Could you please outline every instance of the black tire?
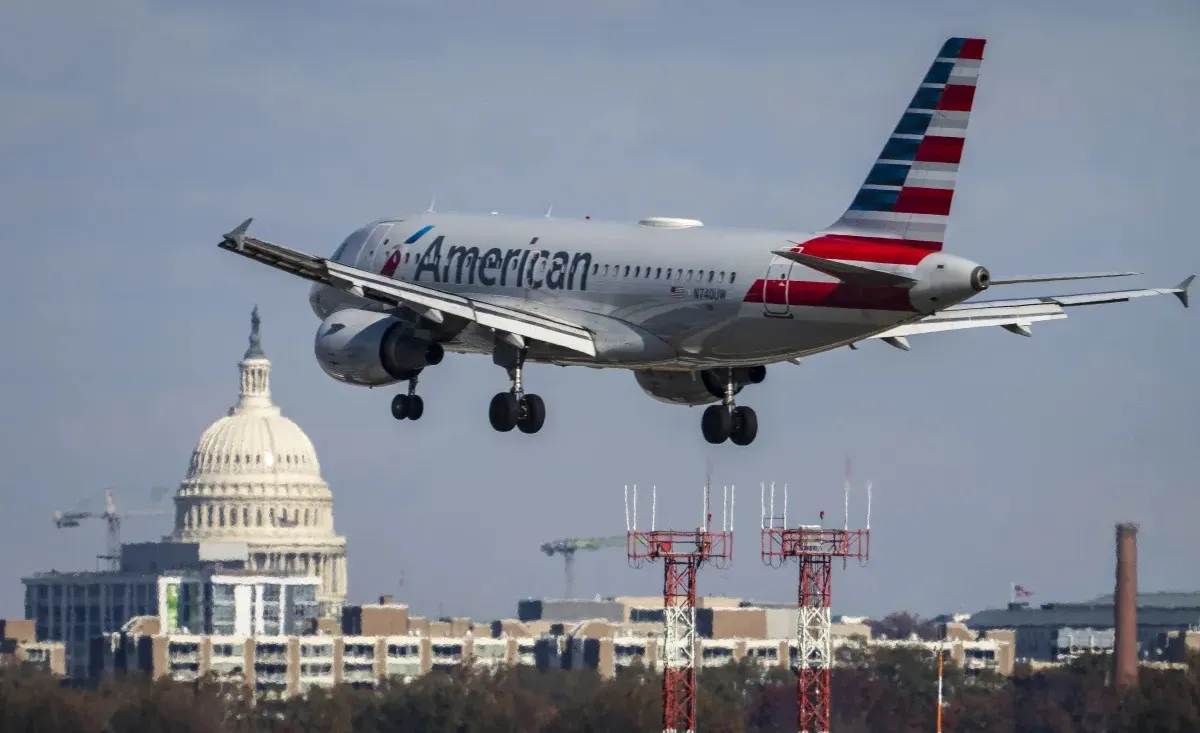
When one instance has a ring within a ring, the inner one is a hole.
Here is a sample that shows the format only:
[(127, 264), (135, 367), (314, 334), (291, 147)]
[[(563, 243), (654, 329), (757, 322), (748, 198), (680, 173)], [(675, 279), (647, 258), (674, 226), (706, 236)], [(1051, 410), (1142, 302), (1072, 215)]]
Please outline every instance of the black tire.
[(424, 407), (422, 398), (418, 395), (413, 395), (408, 398), (407, 417), (410, 420), (419, 420), (423, 414)]
[(519, 404), (515, 395), (510, 392), (497, 393), (492, 399), (489, 408), (489, 420), (493, 428), (500, 432), (507, 432), (512, 430), (517, 424), (519, 416)]
[(757, 417), (755, 412), (752, 408), (745, 406), (735, 407), (732, 418), (733, 423), (730, 438), (733, 443), (740, 446), (747, 446), (755, 440), (758, 430)]
[(732, 420), (729, 410), (722, 404), (710, 405), (702, 415), (702, 432), (707, 442), (714, 444), (719, 444), (724, 442), (729, 438), (732, 426)]
[(539, 432), (544, 425), (546, 414), (545, 404), (541, 397), (535, 394), (525, 394), (520, 402), (520, 417), (518, 421), (518, 427), (523, 433), (532, 434)]
[(404, 420), (408, 412), (408, 396), (405, 394), (398, 394), (393, 397), (391, 404), (392, 417), (398, 420)]
[(763, 382), (767, 374), (766, 366), (762, 365), (759, 365), (748, 368), (747, 373), (747, 378), (750, 384), (759, 384)]

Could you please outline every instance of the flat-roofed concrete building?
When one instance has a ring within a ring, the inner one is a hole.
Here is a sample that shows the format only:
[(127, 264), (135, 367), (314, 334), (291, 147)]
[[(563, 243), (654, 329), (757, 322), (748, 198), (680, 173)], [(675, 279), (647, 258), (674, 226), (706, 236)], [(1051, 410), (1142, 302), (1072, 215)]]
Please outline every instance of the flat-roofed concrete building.
[(316, 590), (319, 580), (310, 576), (274, 576), (246, 571), (220, 571), (208, 568), (175, 573), (123, 572), (40, 573), (22, 580), (26, 587), (26, 616), (34, 625), (36, 640), (63, 642), (65, 650), (65, 671), (70, 678), (86, 678), (90, 675), (92, 639), (119, 631), (131, 619), (141, 616), (157, 616), (169, 632), (186, 631), (201, 633), (250, 633), (275, 629), (274, 633), (298, 632), (316, 613)]
[[(1009, 604), (1006, 608), (981, 611), (973, 614), (956, 616), (975, 630), (1012, 629), (1015, 633), (1015, 653), (1018, 660), (1053, 662), (1078, 642), (1103, 647), (1107, 638), (1100, 633), (1114, 629), (1114, 611), (1112, 593), (1086, 601), (1045, 603), (1037, 606), (1019, 602)], [(1184, 632), (1200, 624), (1200, 592), (1144, 592), (1137, 595), (1137, 635), (1140, 657), (1151, 658), (1157, 656), (1156, 644), (1161, 635), (1171, 632)]]

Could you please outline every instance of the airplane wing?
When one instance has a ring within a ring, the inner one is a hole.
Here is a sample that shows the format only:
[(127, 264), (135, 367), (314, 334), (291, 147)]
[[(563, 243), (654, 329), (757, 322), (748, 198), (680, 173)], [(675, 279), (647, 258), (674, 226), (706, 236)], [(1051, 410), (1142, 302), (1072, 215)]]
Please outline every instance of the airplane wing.
[(510, 307), (496, 305), (449, 293), (433, 288), (392, 279), (357, 268), (317, 257), (246, 235), (251, 219), (247, 220), (224, 236), (219, 247), (309, 280), (345, 290), (355, 295), (392, 306), (405, 308), (438, 322), (446, 315), (455, 316), (505, 334), (536, 340), (570, 349), (594, 357), (596, 352), (593, 334), (585, 328), (560, 320)]
[(902, 325), (872, 337), (902, 349), (908, 350), (907, 336), (935, 332), (994, 326), (998, 326), (1018, 335), (1031, 336), (1030, 325), (1035, 322), (1061, 319), (1069, 317), (1064, 309), (1068, 307), (1128, 301), (1135, 298), (1170, 294), (1176, 296), (1186, 308), (1189, 304), (1188, 289), (1196, 276), (1192, 274), (1175, 288), (1159, 288), (1015, 299), (1008, 299), (965, 303), (945, 309), (913, 323)]

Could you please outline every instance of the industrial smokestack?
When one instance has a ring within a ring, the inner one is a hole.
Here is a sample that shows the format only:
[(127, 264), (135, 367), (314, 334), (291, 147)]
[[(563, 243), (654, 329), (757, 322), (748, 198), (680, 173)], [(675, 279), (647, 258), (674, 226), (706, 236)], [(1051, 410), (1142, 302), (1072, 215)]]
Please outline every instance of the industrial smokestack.
[(1137, 686), (1138, 676), (1137, 603), (1137, 539), (1138, 525), (1130, 522), (1116, 524), (1116, 581), (1114, 599), (1115, 634), (1113, 680), (1118, 689)]

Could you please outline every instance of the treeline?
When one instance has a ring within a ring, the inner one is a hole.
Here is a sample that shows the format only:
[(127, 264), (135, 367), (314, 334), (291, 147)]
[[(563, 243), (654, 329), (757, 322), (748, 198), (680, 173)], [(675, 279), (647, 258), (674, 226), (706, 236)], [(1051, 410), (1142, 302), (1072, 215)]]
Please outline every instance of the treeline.
[[(0, 731), (18, 733), (631, 733), (661, 731), (660, 679), (650, 672), (636, 668), (604, 681), (591, 671), (541, 671), (525, 668), (428, 674), (408, 684), (388, 682), (375, 689), (318, 688), (288, 700), (252, 705), (242, 687), (209, 679), (193, 682), (151, 681), (138, 673), (107, 680), (95, 688), (72, 687), (33, 668), (11, 665), (0, 670)], [(1140, 688), (1121, 695), (1107, 685), (1109, 661), (1096, 657), (1035, 674), (1024, 670), (1007, 679), (994, 676), (967, 677), (949, 665), (944, 680), (948, 704), (944, 711), (944, 730), (959, 733), (1005, 732), (1040, 733), (1177, 733), (1200, 730), (1200, 663), (1192, 662), (1186, 670), (1142, 670)], [(850, 667), (834, 670), (832, 730), (838, 733), (927, 733), (935, 729), (936, 673), (932, 655), (913, 649), (886, 649), (857, 655)], [(796, 730), (795, 676), (783, 669), (765, 672), (751, 663), (702, 670), (698, 704), (701, 730), (713, 733), (771, 733)]]

